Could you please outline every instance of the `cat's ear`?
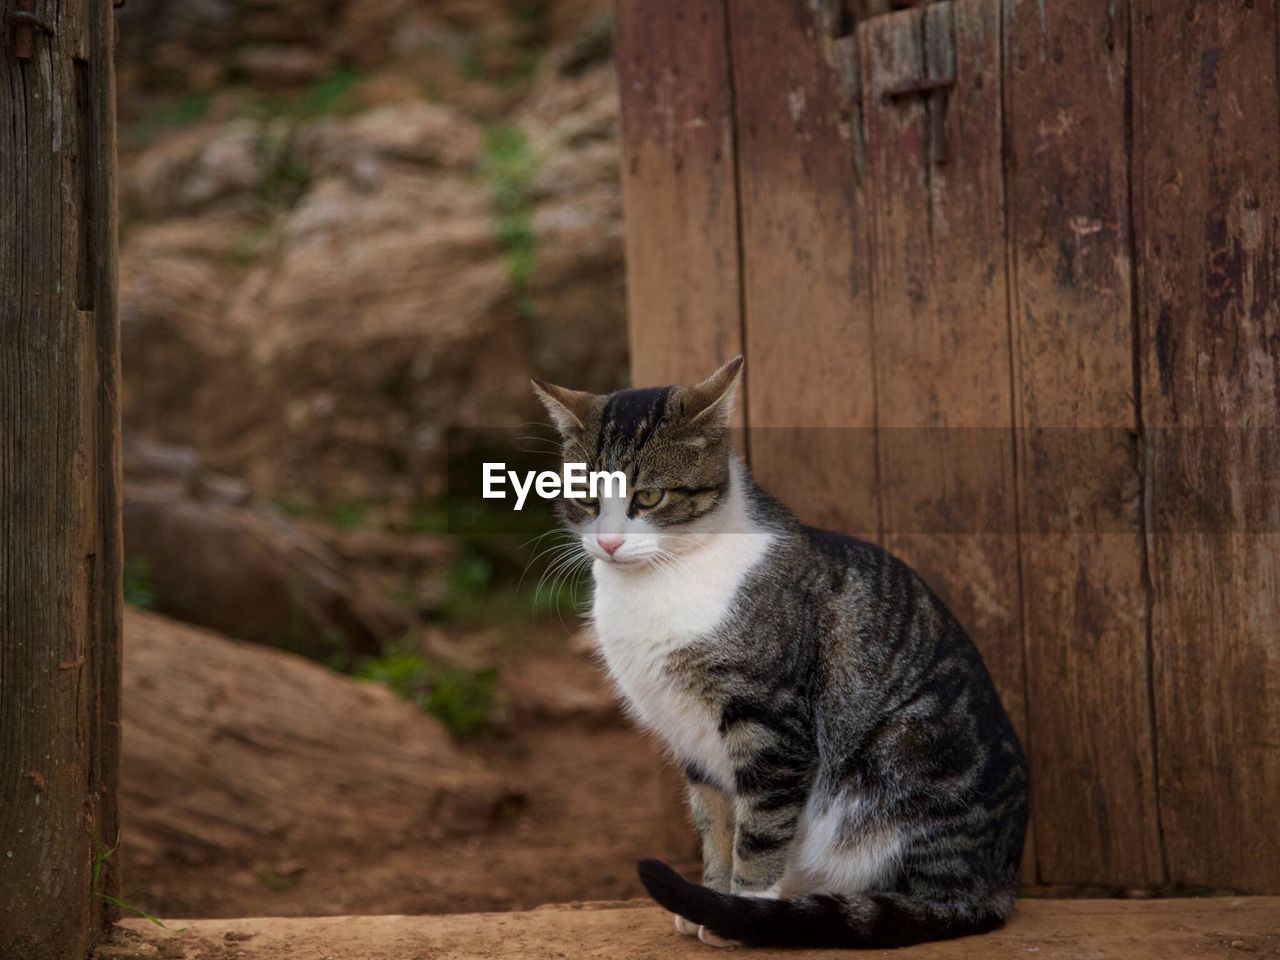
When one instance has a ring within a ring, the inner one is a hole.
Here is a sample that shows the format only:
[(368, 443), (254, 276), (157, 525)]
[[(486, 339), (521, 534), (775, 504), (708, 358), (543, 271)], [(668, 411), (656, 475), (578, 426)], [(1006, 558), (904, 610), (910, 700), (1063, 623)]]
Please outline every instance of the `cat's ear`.
[(743, 356), (739, 355), (721, 367), (707, 379), (688, 389), (684, 399), (685, 410), (689, 425), (714, 429), (727, 428), (733, 408), (744, 362)]
[(727, 429), (734, 404), (744, 362), (744, 357), (740, 355), (724, 365), (708, 378), (687, 390), (684, 400), (689, 425), (711, 429)]
[(547, 410), (556, 427), (563, 436), (579, 432), (585, 429), (585, 422), (598, 397), (588, 392), (573, 390), (533, 378), (531, 382), (535, 392)]

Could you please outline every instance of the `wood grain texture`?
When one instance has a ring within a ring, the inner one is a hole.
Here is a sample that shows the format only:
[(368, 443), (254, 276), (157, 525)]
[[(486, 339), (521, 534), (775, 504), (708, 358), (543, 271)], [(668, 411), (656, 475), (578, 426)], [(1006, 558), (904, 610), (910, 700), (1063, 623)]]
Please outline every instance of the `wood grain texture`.
[[(92, 888), (95, 860), (105, 857), (119, 835), (117, 818), (120, 600), (119, 434), (114, 161), (113, 19), (110, 4), (65, 0), (42, 9), (55, 34), (36, 33), (32, 60), (17, 61), (7, 30), (0, 44), (0, 387), (0, 803), (0, 957), (83, 957), (112, 911)], [(115, 861), (107, 858), (97, 884), (103, 894), (117, 890)], [(4, 16), (16, 7), (11, 0), (0, 5)]]
[(1141, 341), (1141, 400), (1147, 431), (1147, 519), (1154, 600), (1152, 623), (1159, 788), (1170, 881), (1181, 884), (1264, 891), (1280, 891), (1280, 831), (1275, 830), (1280, 774), (1280, 517), (1280, 451), (1276, 440), (1280, 419), (1280, 108), (1277, 91), (1277, 6), (1274, 0), (1216, 4), (1168, 4), (1142, 0), (1133, 4), (1134, 201)]
[(1125, 9), (1108, 0), (1087, 0), (1043, 6), (1030, 0), (1006, 0), (1004, 94), (1008, 148), (1007, 182), (1022, 575), (1032, 779), (1037, 812), (1036, 842), (1040, 882), (1147, 887), (1164, 882), (1157, 805), (1147, 642), (1147, 608), (1136, 437), (1126, 125), (1128, 23)]
[[(856, 72), (842, 74), (837, 67), (838, 45), (818, 29), (819, 20), (806, 4), (729, 0), (737, 125), (743, 259), (743, 292), (751, 408), (751, 463), (764, 486), (791, 506), (805, 522), (877, 539), (879, 530), (874, 436), (875, 402), (872, 359), (870, 240), (866, 196), (858, 181), (861, 124)], [(852, 37), (839, 46), (855, 50)]]
[[(1001, 143), (1000, 10), (995, 0), (940, 4), (870, 19), (861, 24), (869, 176), (874, 221), (875, 349), (880, 431), (880, 472), (886, 546), (915, 566), (962, 622), (981, 650), (1024, 745), (1027, 732), (1017, 553)], [(944, 120), (948, 143), (946, 163), (936, 163), (926, 99), (918, 96), (887, 98), (899, 86), (951, 71), (951, 43), (957, 85), (949, 92)], [(1024, 881), (1035, 880), (1030, 853), (1024, 867)]]
[[(327, 960), (415, 960), (425, 955), (437, 960), (516, 957), (526, 960), (663, 960), (707, 958), (709, 948), (694, 938), (681, 937), (671, 929), (670, 914), (646, 903), (550, 905), (531, 912), (436, 916), (225, 919), (181, 921), (179, 933), (162, 930), (139, 919), (124, 921), (128, 933), (159, 948), (172, 948), (175, 940), (191, 954), (217, 956), (232, 942), (239, 960)], [(861, 954), (845, 950), (782, 951), (758, 949), (734, 955), (781, 960), (802, 955), (807, 960), (842, 960), (859, 956), (908, 956), (914, 960), (984, 960), (1025, 956), (1040, 960), (1235, 960), (1242, 957), (1272, 960), (1280, 950), (1275, 918), (1280, 912), (1280, 898), (1208, 898), (1169, 900), (1021, 900), (1007, 926), (986, 935), (918, 945), (903, 951)]]
[(732, 95), (723, 0), (618, 0), (615, 23), (617, 58), (623, 124), (622, 175), (624, 197), (630, 346), (633, 384), (694, 383), (742, 351)]
[[(622, 163), (632, 384), (643, 385), (697, 382), (743, 351), (732, 91), (724, 0), (618, 0), (614, 17), (623, 131)], [(696, 858), (696, 843), (686, 811), (682, 773), (667, 765), (657, 798), (664, 808), (664, 830), (656, 840), (667, 856), (679, 863)], [(745, 423), (749, 391), (741, 392), (736, 417), (739, 426)]]

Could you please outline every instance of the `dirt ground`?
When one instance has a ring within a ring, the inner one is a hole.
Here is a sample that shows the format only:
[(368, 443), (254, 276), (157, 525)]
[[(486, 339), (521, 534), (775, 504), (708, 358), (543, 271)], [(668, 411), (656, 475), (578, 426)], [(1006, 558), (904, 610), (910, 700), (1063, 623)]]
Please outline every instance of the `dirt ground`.
[(167, 861), (131, 870), (125, 861), (125, 900), (151, 914), (173, 917), (314, 916), (353, 914), (416, 914), (519, 910), (555, 902), (625, 899), (644, 895), (633, 870), (638, 857), (660, 855), (681, 862), (680, 851), (693, 852), (681, 835), (678, 786), (653, 745), (633, 730), (621, 716), (594, 660), (567, 648), (568, 630), (537, 641), (502, 665), (502, 684), (511, 713), (501, 733), (464, 747), (499, 776), (514, 797), (487, 831), (433, 845), (425, 842), (367, 856), (345, 849), (295, 851), (291, 860), (197, 866)]

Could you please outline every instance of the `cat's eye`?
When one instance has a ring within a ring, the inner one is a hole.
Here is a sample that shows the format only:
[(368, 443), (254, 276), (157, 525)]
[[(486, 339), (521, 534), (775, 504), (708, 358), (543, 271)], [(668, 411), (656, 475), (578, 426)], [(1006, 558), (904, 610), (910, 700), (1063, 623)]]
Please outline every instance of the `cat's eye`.
[(594, 510), (598, 508), (598, 498), (594, 497), (569, 497), (571, 501), (585, 509)]
[(636, 491), (634, 499), (637, 506), (647, 509), (655, 507), (663, 500), (665, 493), (663, 490), (656, 488), (644, 488)]

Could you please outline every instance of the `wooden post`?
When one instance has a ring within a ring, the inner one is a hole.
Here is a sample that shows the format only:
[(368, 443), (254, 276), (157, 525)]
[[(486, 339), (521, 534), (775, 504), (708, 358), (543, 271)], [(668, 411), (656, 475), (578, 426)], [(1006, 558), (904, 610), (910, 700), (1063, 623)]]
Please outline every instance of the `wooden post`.
[(107, 896), (116, 892), (114, 850), (119, 833), (116, 809), (121, 581), (114, 95), (112, 56), (114, 28), (111, 0), (69, 0), (36, 6), (21, 0), (0, 0), (0, 398), (0, 957), (81, 960), (112, 915)]

